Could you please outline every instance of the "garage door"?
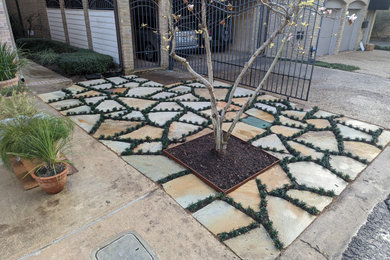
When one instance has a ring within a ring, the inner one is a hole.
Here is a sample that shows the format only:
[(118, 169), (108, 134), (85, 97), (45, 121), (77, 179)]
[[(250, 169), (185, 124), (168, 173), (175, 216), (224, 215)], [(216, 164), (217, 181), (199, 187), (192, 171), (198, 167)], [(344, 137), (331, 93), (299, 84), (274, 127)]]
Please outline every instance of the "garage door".
[(340, 22), (340, 18), (341, 10), (339, 9), (333, 9), (332, 7), (332, 16), (330, 17), (324, 17), (322, 18), (322, 22), (319, 39), (318, 37), (317, 55), (321, 56), (322, 55), (326, 55), (333, 54), (336, 43), (337, 38), (337, 34)]
[(362, 14), (361, 9), (363, 5), (359, 2), (355, 2), (350, 5), (348, 10), (350, 15), (354, 14), (358, 17), (352, 25), (351, 25), (346, 21), (339, 50), (341, 51), (345, 51), (354, 50), (357, 38), (361, 24), (362, 18)]

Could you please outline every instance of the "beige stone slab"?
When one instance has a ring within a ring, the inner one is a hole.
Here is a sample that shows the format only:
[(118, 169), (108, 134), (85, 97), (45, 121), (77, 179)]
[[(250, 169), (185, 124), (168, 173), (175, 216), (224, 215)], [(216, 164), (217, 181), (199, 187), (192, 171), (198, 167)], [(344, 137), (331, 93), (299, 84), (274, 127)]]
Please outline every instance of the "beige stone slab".
[(249, 115), (253, 116), (262, 120), (272, 123), (275, 119), (273, 115), (264, 111), (254, 108), (248, 109), (245, 113)]
[(279, 119), (282, 124), (286, 124), (293, 125), (300, 127), (306, 127), (307, 125), (308, 124), (299, 121), (288, 118), (282, 115), (278, 117), (280, 118)]
[(320, 211), (321, 211), (333, 201), (332, 197), (318, 195), (318, 194), (311, 192), (308, 191), (291, 189), (287, 191), (287, 195), (294, 199), (298, 199), (303, 202), (304, 202), (310, 207), (315, 207)]
[[(247, 141), (255, 137), (256, 136), (265, 132), (265, 130), (246, 124), (242, 122), (238, 122), (234, 128), (232, 135), (233, 135), (245, 141)], [(222, 128), (223, 128), (224, 131), (227, 131), (229, 128), (231, 124), (232, 123), (225, 123)]]
[(298, 162), (287, 164), (291, 174), (295, 177), (297, 182), (300, 184), (304, 184), (310, 187), (319, 188), (323, 188), (326, 190), (333, 190), (337, 195), (341, 193), (348, 184), (343, 180), (325, 168), (313, 162), (308, 162), (302, 161), (304, 162)]
[(307, 112), (301, 111), (289, 110), (285, 110), (287, 111), (283, 111), (282, 114), (285, 115), (289, 116), (293, 116), (301, 120), (303, 119)]
[(183, 110), (183, 108), (175, 102), (162, 102), (157, 105), (158, 106), (153, 107), (152, 111), (166, 110)]
[(329, 127), (331, 126), (329, 121), (326, 119), (309, 119), (305, 121), (310, 124), (315, 126), (315, 128), (320, 129), (324, 128)]
[(269, 192), (275, 189), (282, 188), (285, 184), (289, 185), (292, 183), (291, 182), (287, 175), (279, 164), (277, 164), (271, 168), (261, 174), (257, 177), (261, 182), (261, 183), (266, 185), (266, 190)]
[(94, 90), (90, 90), (90, 91), (85, 92), (75, 95), (76, 98), (81, 97), (91, 97), (95, 96), (102, 95), (102, 93)]
[(141, 97), (153, 94), (163, 89), (162, 87), (138, 87), (130, 89), (127, 93), (126, 96), (133, 97)]
[(110, 91), (110, 92), (115, 94), (120, 93), (125, 93), (123, 92), (127, 91), (128, 88), (124, 87), (119, 87), (121, 88), (116, 88), (108, 91)]
[(103, 144), (107, 146), (116, 153), (120, 155), (123, 152), (128, 148), (130, 148), (130, 143), (123, 142), (119, 141), (103, 140), (100, 140)]
[(196, 212), (192, 214), (197, 220), (214, 234), (216, 235), (223, 232), (229, 232), (235, 229), (242, 227), (247, 226), (254, 222), (254, 220), (235, 208), (224, 201), (217, 200)]
[(86, 131), (89, 132), (90, 132), (93, 127), (98, 120), (100, 119), (100, 115), (96, 114), (92, 114), (94, 115), (81, 115), (69, 116), (70, 119)]
[(314, 116), (322, 118), (333, 117), (331, 116), (336, 116), (336, 114), (321, 110), (320, 110), (314, 114)]
[(149, 137), (152, 139), (161, 138), (164, 130), (163, 128), (156, 127), (154, 126), (146, 125), (134, 131), (124, 135), (120, 136), (120, 138), (127, 139), (125, 138), (138, 139), (143, 140)]
[(97, 90), (104, 90), (112, 88), (113, 85), (110, 83), (104, 83), (106, 84), (101, 84), (93, 86), (90, 87), (94, 89)]
[(151, 121), (160, 126), (164, 126), (168, 121), (172, 120), (175, 116), (179, 114), (181, 112), (151, 112), (147, 115)]
[(305, 145), (292, 141), (288, 141), (288, 144), (294, 149), (299, 152), (304, 156), (311, 156), (313, 160), (320, 159), (323, 157), (323, 153), (319, 152), (317, 152), (313, 149), (308, 147)]
[(205, 102), (200, 102), (184, 101), (186, 102), (181, 102), (184, 106), (197, 110), (197, 111), (202, 110), (211, 106), (211, 103), (207, 101)]
[(119, 87), (132, 88), (138, 87), (140, 84), (137, 82), (128, 82), (130, 83), (126, 83), (119, 86)]
[(95, 104), (100, 101), (105, 99), (106, 98), (108, 97), (105, 95), (103, 96), (98, 96), (85, 98), (85, 102), (90, 105), (93, 104)]
[(341, 124), (337, 124), (338, 129), (340, 130), (340, 134), (345, 138), (349, 138), (353, 139), (362, 138), (368, 140), (366, 141), (370, 141), (372, 140), (372, 136), (368, 134), (362, 132), (353, 128), (348, 127)]
[(259, 101), (275, 101), (279, 100), (279, 98), (271, 95), (266, 94), (264, 95), (258, 96), (257, 99)]
[(272, 240), (269, 236), (267, 232), (264, 227), (260, 226), (242, 235), (224, 241), (225, 244), (231, 249), (241, 258), (245, 260), (259, 259), (266, 260), (272, 260), (276, 258), (280, 251), (276, 249)]
[(59, 110), (63, 107), (73, 106), (78, 105), (82, 105), (82, 103), (77, 99), (65, 99), (67, 100), (57, 101), (59, 102), (50, 103), (51, 106), (58, 110)]
[[(228, 92), (228, 89), (222, 88), (215, 88), (214, 91), (215, 96), (217, 100), (224, 100)], [(208, 89), (202, 88), (197, 88), (194, 90), (195, 94), (199, 96), (207, 99), (210, 100), (210, 95)]]
[(191, 92), (191, 88), (187, 86), (181, 85), (179, 86), (177, 86), (169, 89), (169, 91), (172, 91), (178, 93), (186, 93)]
[(143, 110), (157, 103), (157, 101), (148, 100), (144, 99), (132, 98), (128, 98), (120, 97), (119, 100), (120, 100), (130, 107), (132, 108), (136, 108), (142, 110)]
[(260, 109), (264, 111), (270, 112), (274, 114), (278, 113), (277, 112), (277, 108), (273, 106), (261, 103), (255, 103), (254, 107), (255, 105), (255, 107)]
[(304, 142), (310, 143), (317, 147), (318, 147), (323, 150), (327, 150), (338, 152), (338, 144), (334, 135), (333, 132), (329, 131), (310, 131), (306, 133), (295, 139), (297, 140), (306, 141)]
[(189, 93), (182, 95), (175, 97), (173, 97), (166, 100), (170, 101), (172, 100), (183, 101), (198, 101), (199, 99), (199, 98), (194, 96), (193, 94)]
[(287, 246), (293, 242), (311, 223), (315, 218), (315, 216), (311, 215), (305, 211), (283, 199), (271, 196), (267, 196), (267, 207), (269, 218), (273, 222), (273, 226), (278, 232), (280, 240), (284, 243), (284, 246)]
[(250, 96), (254, 93), (254, 91), (246, 88), (241, 87), (237, 87), (235, 92), (234, 93), (233, 97)]
[(190, 123), (192, 122), (196, 123), (201, 124), (208, 121), (206, 119), (194, 113), (189, 111), (181, 117), (180, 117), (179, 121), (184, 121), (184, 120)]
[(286, 137), (290, 137), (297, 133), (298, 133), (302, 130), (300, 129), (294, 128), (286, 126), (278, 125), (276, 125), (271, 127), (271, 130), (273, 133), (282, 135)]
[(120, 133), (121, 131), (125, 131), (128, 129), (126, 128), (131, 128), (135, 127), (140, 124), (139, 122), (135, 122), (125, 121), (118, 120), (106, 119), (99, 127), (97, 131), (92, 135), (97, 138), (98, 138), (102, 135), (107, 136), (114, 136), (115, 134), (116, 133)]
[(151, 98), (158, 99), (164, 99), (172, 97), (178, 95), (175, 93), (169, 92), (163, 91), (165, 92), (161, 92), (156, 94), (152, 96), (151, 97)]
[(290, 158), (294, 157), (292, 155), (288, 153), (284, 153), (269, 151), (267, 151), (267, 152), (280, 160), (283, 160), (285, 158)]
[(145, 142), (141, 144), (139, 144), (135, 149), (134, 147), (134, 152), (136, 153), (142, 151), (143, 153), (148, 152), (156, 153), (157, 152), (161, 152), (162, 148), (162, 143), (160, 142)]
[[(149, 81), (145, 83), (141, 86), (156, 87), (163, 87), (163, 85), (157, 82), (153, 81)], [(136, 81), (138, 80), (136, 79), (135, 79)], [(139, 80), (138, 82), (140, 82)]]
[(344, 150), (345, 152), (349, 152), (356, 156), (358, 156), (361, 158), (369, 160), (367, 161), (372, 161), (381, 151), (380, 149), (372, 145), (366, 143), (353, 141), (344, 141)]
[(207, 198), (209, 196), (218, 193), (194, 175), (192, 174), (187, 175), (183, 176), (170, 181), (164, 184), (163, 185), (164, 190), (173, 198), (184, 208), (186, 208), (192, 204), (200, 200)]
[(145, 120), (145, 119), (142, 113), (139, 111), (133, 110), (135, 111), (130, 112), (123, 116), (123, 119), (130, 119), (141, 120)]
[(60, 113), (64, 115), (66, 115), (68, 113), (79, 113), (83, 112), (87, 113), (91, 112), (91, 108), (88, 106), (84, 105), (82, 106), (81, 106), (73, 108), (66, 110), (61, 111)]
[(71, 87), (65, 88), (70, 91), (74, 94), (80, 91), (82, 91), (86, 90), (86, 88), (76, 85), (72, 85)]
[(110, 77), (106, 79), (108, 80), (115, 83), (117, 85), (119, 85), (127, 81), (128, 81), (128, 79), (124, 79), (120, 77)]
[(58, 90), (60, 91), (56, 91), (42, 94), (38, 95), (43, 101), (47, 103), (50, 99), (56, 100), (60, 98), (64, 98), (66, 94), (65, 92)]
[(233, 98), (232, 101), (236, 104), (240, 105), (241, 106), (245, 103), (248, 98), (249, 97), (242, 97), (240, 98)]
[(343, 173), (349, 175), (351, 179), (355, 179), (358, 174), (365, 168), (366, 168), (366, 165), (349, 157), (343, 156), (341, 156), (331, 155), (329, 159), (330, 165), (335, 169), (338, 171)]
[(189, 134), (190, 132), (197, 131), (197, 130), (203, 128), (200, 126), (198, 126), (182, 122), (172, 122), (172, 123), (169, 128), (168, 137), (169, 140), (179, 139), (183, 137), (183, 135), (185, 136)]
[(386, 130), (383, 130), (381, 134), (378, 138), (378, 140), (377, 144), (383, 146), (383, 147), (387, 145), (390, 141), (390, 131)]
[(241, 203), (244, 208), (248, 208), (249, 207), (253, 209), (254, 211), (258, 211), (259, 209), (260, 204), (261, 200), (258, 189), (257, 185), (256, 180), (251, 180), (241, 186), (228, 194), (228, 196), (232, 198), (235, 202), (240, 203)]
[(81, 84), (87, 86), (98, 84), (102, 84), (108, 82), (104, 79), (94, 79), (96, 80), (91, 80), (79, 82)]
[(285, 148), (283, 144), (275, 133), (270, 135), (266, 136), (259, 139), (251, 143), (256, 146), (260, 146), (264, 148), (271, 148), (269, 149), (276, 148), (277, 150), (281, 150), (287, 153), (288, 153), (287, 149)]
[[(223, 109), (225, 108), (223, 107), (225, 107), (227, 103), (223, 101), (219, 101), (218, 103), (217, 101), (217, 110), (219, 111)], [(227, 111), (238, 111), (242, 108), (239, 106), (238, 106), (231, 104), (228, 109)]]
[(343, 122), (347, 125), (351, 125), (353, 126), (364, 130), (365, 129), (368, 131), (376, 131), (380, 129), (380, 127), (376, 125), (374, 125), (360, 121), (352, 119), (345, 117), (340, 117), (342, 118), (337, 118), (336, 121)]
[(114, 109), (120, 110), (125, 108), (115, 100), (105, 100), (99, 104), (96, 108), (97, 110), (102, 111), (110, 111)]

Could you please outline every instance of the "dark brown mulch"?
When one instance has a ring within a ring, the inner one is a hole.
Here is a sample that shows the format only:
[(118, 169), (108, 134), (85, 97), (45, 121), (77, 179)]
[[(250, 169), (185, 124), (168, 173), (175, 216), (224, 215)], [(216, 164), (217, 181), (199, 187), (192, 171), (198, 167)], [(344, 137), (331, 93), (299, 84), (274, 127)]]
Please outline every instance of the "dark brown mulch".
[(265, 152), (261, 149), (250, 144), (232, 135), (228, 142), (227, 150), (224, 155), (218, 154), (215, 150), (215, 146), (213, 133), (212, 133), (174, 147), (165, 150), (164, 153), (169, 157), (175, 160), (184, 166), (191, 169), (194, 173), (204, 181), (217, 190), (227, 193), (237, 188), (243, 184), (279, 161), (279, 159)]

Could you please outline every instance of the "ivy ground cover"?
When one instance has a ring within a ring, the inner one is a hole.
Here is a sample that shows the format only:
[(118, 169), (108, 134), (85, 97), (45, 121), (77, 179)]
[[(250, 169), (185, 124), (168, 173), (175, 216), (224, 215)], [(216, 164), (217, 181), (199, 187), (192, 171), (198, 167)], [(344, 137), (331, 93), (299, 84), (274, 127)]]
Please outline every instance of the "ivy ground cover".
[[(292, 243), (307, 226), (353, 181), (390, 141), (390, 131), (377, 126), (314, 108), (305, 110), (298, 105), (263, 93), (246, 110), (233, 132), (235, 136), (265, 150), (280, 159), (279, 163), (227, 195), (219, 193), (200, 180), (188, 170), (163, 155), (164, 149), (212, 132), (210, 103), (207, 89), (199, 82), (185, 82), (167, 86), (133, 75), (81, 82), (66, 89), (40, 95), (41, 99), (49, 104), (119, 155), (130, 164), (152, 180), (160, 184), (166, 192), (210, 231), (243, 259), (271, 259), (276, 257), (282, 249)], [(253, 93), (250, 89), (238, 88), (227, 116), (228, 120), (232, 120), (247, 97)], [(219, 107), (223, 108), (230, 90), (230, 85), (217, 81), (215, 89)], [(225, 131), (230, 126), (228, 122), (224, 124)]]

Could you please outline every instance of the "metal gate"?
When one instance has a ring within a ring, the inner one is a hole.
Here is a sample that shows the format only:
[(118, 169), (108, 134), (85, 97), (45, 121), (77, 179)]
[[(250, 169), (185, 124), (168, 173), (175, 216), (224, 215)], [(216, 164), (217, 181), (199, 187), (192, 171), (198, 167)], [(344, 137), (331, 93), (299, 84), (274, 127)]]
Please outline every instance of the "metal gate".
[(136, 70), (152, 68), (160, 66), (160, 38), (157, 32), (159, 27), (159, 21), (158, 6), (156, 2), (152, 0), (130, 0), (130, 8), (132, 20), (133, 34), (132, 32), (133, 37), (134, 55), (134, 65)]
[[(238, 0), (233, 2), (213, 0), (208, 2), (207, 11), (208, 29), (211, 37), (212, 59), (215, 78), (233, 82), (253, 53), (277, 28), (280, 18), (262, 5), (258, 5), (258, 0)], [(319, 31), (320, 19), (316, 25), (317, 14), (308, 9), (303, 12), (303, 19), (310, 25), (295, 27), (293, 34), (294, 40), (285, 47), (279, 61), (275, 67), (263, 88), (266, 91), (307, 101), (309, 92), (315, 59), (317, 40), (313, 37), (315, 30)], [(257, 87), (270, 66), (282, 41), (281, 35), (274, 40), (274, 48), (269, 48), (258, 56), (243, 78), (241, 84), (251, 87)], [(202, 37), (198, 34), (195, 39), (198, 41), (195, 47), (182, 37), (177, 37), (177, 53), (186, 57), (192, 67), (200, 74), (207, 75), (207, 69), (205, 53)], [(189, 13), (187, 6), (183, 0), (173, 0), (173, 13), (185, 18), (179, 28), (182, 33), (188, 30), (187, 34), (194, 38), (189, 31), (195, 29), (200, 22), (198, 14)], [(171, 60), (171, 66), (177, 69), (185, 69), (180, 63)], [(195, 0), (194, 9), (201, 10), (201, 0)], [(288, 5), (292, 0), (282, 1)]]

